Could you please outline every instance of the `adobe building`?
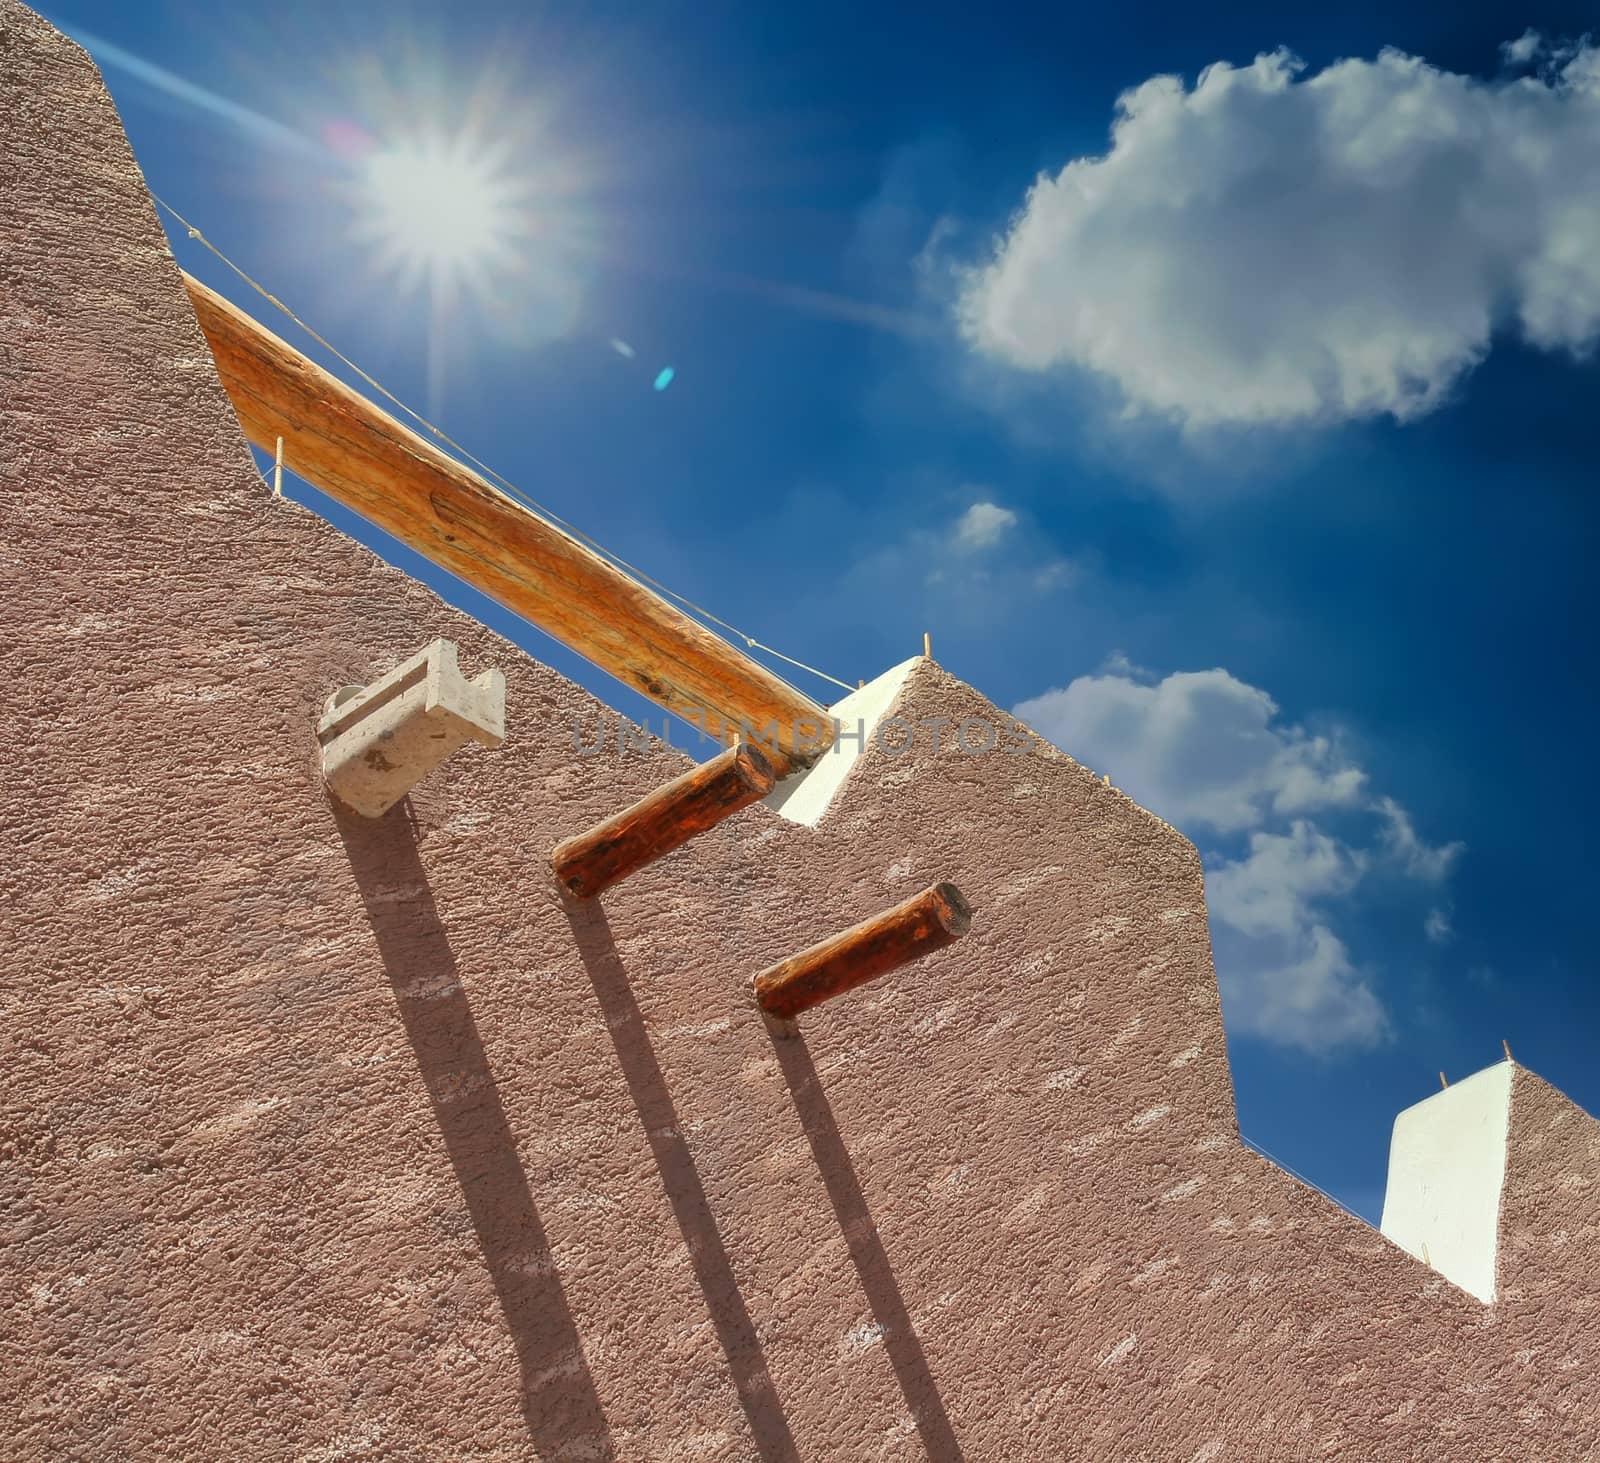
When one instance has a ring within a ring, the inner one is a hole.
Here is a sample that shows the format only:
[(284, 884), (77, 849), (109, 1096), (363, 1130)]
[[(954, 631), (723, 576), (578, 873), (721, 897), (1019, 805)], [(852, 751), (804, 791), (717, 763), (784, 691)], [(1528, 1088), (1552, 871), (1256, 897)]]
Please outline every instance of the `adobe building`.
[[(578, 756), (570, 729), (606, 714), (593, 698), (262, 484), (231, 401), (100, 78), (85, 54), (14, 0), (0, 0), (0, 385), (4, 422), (0, 554), (11, 634), (0, 800), (4, 916), (0, 1456), (22, 1460), (1181, 1460), (1600, 1460), (1600, 1126), (1539, 1077), (1508, 1061), (1434, 1095), (1398, 1122), (1382, 1235), (1240, 1145), (1196, 850), (1175, 831), (1042, 740), (977, 757), (946, 741), (830, 749), (778, 789), (590, 899), (561, 892), (551, 850), (693, 769), (681, 752)], [(784, 1026), (757, 1009), (752, 976), (945, 881), (971, 906), (967, 933)], [(977, 692), (919, 658), (857, 694), (861, 717), (1006, 719)], [(401, 798), (375, 817), (335, 795), (324, 769), (354, 800)]]

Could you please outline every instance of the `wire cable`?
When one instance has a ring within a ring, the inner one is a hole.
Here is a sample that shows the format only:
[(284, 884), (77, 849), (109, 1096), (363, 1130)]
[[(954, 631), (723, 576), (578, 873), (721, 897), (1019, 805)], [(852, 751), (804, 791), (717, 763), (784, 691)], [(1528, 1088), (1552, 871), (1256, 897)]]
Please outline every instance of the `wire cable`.
[(279, 298), (254, 279), (177, 210), (152, 190), (150, 197), (184, 229), (189, 237), (203, 246), (242, 281), (292, 321), (301, 330), (370, 387), (465, 462), (474, 467), (511, 502), (588, 547), (639, 584), (670, 599), (743, 643), (747, 649), (760, 651), (850, 692), (857, 687), (784, 653), (737, 628), (695, 602), (677, 593), (625, 560), (516, 486), (407, 404), (338, 349)]
[(1354, 1214), (1348, 1205), (1300, 1173), (1291, 1166), (1271, 1153), (1263, 1146), (1241, 1132), (1240, 1137), (1243, 1145), (1290, 1175), (1304, 1185), (1319, 1194), (1344, 1212)]

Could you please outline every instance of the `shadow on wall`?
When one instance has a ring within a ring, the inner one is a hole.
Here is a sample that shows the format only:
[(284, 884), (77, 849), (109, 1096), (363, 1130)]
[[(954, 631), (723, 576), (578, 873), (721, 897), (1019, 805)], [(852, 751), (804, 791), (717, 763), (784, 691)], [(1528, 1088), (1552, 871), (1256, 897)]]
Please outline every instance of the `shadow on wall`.
[(849, 1253), (910, 1414), (915, 1420), (931, 1463), (964, 1463), (964, 1457), (930, 1370), (838, 1127), (803, 1037), (773, 1035), (773, 1047), (846, 1242)]
[[(337, 821), (396, 1002), (515, 1349), (520, 1369), (521, 1411), (538, 1457), (617, 1457), (606, 1418), (565, 1296), (485, 1051), (416, 848), (417, 830), (406, 800), (379, 820), (367, 820), (334, 806)], [(450, 1101), (447, 1093), (473, 1092), (471, 1103)]]
[[(567, 914), (665, 1188), (690, 1255), (762, 1461), (799, 1459), (760, 1345), (689, 1150), (681, 1136), (677, 1115), (604, 913), (597, 902), (565, 898)], [(909, 1412), (916, 1422), (930, 1463), (965, 1462), (807, 1048), (801, 1038), (773, 1038), (776, 1054)], [(762, 1019), (752, 1005), (751, 1020)]]
[(603, 910), (595, 901), (581, 901), (562, 895), (577, 947), (592, 984), (616, 1053), (722, 1347), (760, 1459), (765, 1463), (799, 1463), (800, 1457), (757, 1336), (689, 1150), (682, 1137), (678, 1117)]

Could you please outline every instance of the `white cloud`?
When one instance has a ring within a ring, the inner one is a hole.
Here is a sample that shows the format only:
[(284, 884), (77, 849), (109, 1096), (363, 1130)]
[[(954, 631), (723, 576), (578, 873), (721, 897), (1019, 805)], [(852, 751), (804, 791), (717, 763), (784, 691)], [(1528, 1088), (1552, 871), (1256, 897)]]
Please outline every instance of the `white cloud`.
[(1221, 669), (1176, 673), (1152, 685), (1119, 667), (1106, 673), (1082, 678), (1017, 706), (1015, 714), (1084, 763), (1113, 773), (1132, 797), (1183, 827), (1202, 826), (1228, 833), (1260, 826), (1267, 813), (1292, 814), (1360, 802), (1367, 775), (1348, 761), (1332, 739), (1275, 723), (1278, 709), (1270, 696)]
[(1424, 923), (1424, 931), (1429, 941), (1438, 944), (1447, 943), (1453, 936), (1454, 931), (1450, 917), (1443, 909), (1435, 908), (1429, 912)]
[(1080, 366), (1116, 383), (1132, 411), (1150, 411), (1188, 426), (1322, 422), (1384, 414), (1403, 421), (1434, 408), (1487, 353), (1496, 330), (1514, 330), (1536, 347), (1586, 354), (1600, 337), (1600, 53), (1586, 45), (1543, 54), (1529, 35), (1507, 46), (1507, 58), (1544, 56), (1539, 73), (1483, 82), (1387, 49), (1374, 60), (1342, 60), (1313, 75), (1282, 50), (1241, 68), (1218, 62), (1189, 89), (1177, 76), (1156, 76), (1119, 98), (1109, 151), (1038, 178), (991, 261), (966, 275), (957, 312), (969, 342), (987, 355), (1033, 371)]
[(1501, 53), (1507, 64), (1514, 66), (1525, 66), (1531, 62), (1542, 48), (1542, 38), (1539, 32), (1530, 28), (1518, 39), (1501, 44)]
[(1390, 1029), (1387, 1013), (1366, 977), (1353, 965), (1345, 945), (1324, 923), (1312, 922), (1291, 936), (1245, 941), (1223, 923), (1214, 929), (1215, 952), (1230, 1030), (1313, 1052), (1326, 1052), (1342, 1047), (1370, 1047), (1384, 1040)]
[(1217, 961), (1232, 1028), (1307, 1049), (1324, 1049), (1343, 1044), (1371, 1045), (1387, 1032), (1387, 1021), (1382, 1005), (1338, 938), (1318, 913), (1323, 901), (1348, 896), (1365, 872), (1366, 858), (1302, 819), (1296, 819), (1287, 834), (1253, 833), (1246, 857), (1221, 864), (1207, 879), (1208, 908), (1218, 929)]
[[(1229, 1029), (1314, 1051), (1379, 1042), (1388, 1034), (1388, 1020), (1369, 973), (1357, 967), (1336, 928), (1339, 909), (1352, 910), (1363, 882), (1383, 872), (1443, 884), (1463, 845), (1428, 846), (1418, 835), (1410, 815), (1392, 797), (1371, 795), (1368, 776), (1347, 754), (1338, 735), (1317, 735), (1281, 720), (1271, 696), (1221, 669), (1171, 674), (1159, 682), (1118, 655), (1100, 672), (1018, 705), (1014, 713), (1057, 745), (1193, 836), (1208, 834), (1232, 840), (1235, 848), (1207, 858), (1207, 901)], [(1330, 832), (1308, 814), (1342, 820), (1340, 833)], [(1439, 939), (1430, 916), (1428, 937)]]
[(957, 521), (954, 529), (953, 540), (956, 547), (966, 551), (974, 551), (994, 547), (1019, 521), (1015, 512), (987, 501), (980, 501), (972, 504)]
[(1248, 856), (1235, 862), (1224, 864), (1208, 878), (1208, 909), (1239, 932), (1251, 937), (1294, 936), (1307, 928), (1310, 903), (1317, 898), (1344, 895), (1355, 887), (1366, 867), (1365, 858), (1303, 819), (1294, 821), (1286, 835), (1258, 832), (1250, 835)]
[(1070, 586), (1078, 581), (1083, 567), (1073, 559), (1055, 558), (1045, 562), (1032, 573), (1031, 580), (1033, 588), (1041, 594)]
[(1458, 842), (1437, 846), (1428, 845), (1419, 838), (1410, 815), (1390, 797), (1378, 799), (1376, 809), (1387, 821), (1382, 837), (1386, 848), (1411, 876), (1430, 883), (1440, 882), (1447, 877), (1465, 846)]
[(1016, 615), (1034, 613), (1041, 601), (1068, 593), (1090, 569), (1092, 561), (1061, 553), (1051, 538), (1031, 524), (1023, 532), (1024, 514), (981, 498), (960, 511), (951, 511), (903, 525), (885, 520), (874, 543), (846, 569), (837, 589), (839, 603), (880, 600), (887, 594), (920, 622), (942, 624), (948, 629), (989, 630)]

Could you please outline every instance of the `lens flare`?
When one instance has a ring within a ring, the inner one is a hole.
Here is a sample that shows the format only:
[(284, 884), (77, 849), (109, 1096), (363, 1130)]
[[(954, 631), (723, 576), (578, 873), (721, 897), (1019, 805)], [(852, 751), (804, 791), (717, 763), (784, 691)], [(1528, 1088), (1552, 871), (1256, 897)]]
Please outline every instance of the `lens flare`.
[(463, 137), (420, 136), (373, 148), (359, 164), (356, 233), (376, 248), (380, 266), (394, 272), (402, 285), (486, 293), (497, 269), (510, 266), (517, 258), (517, 241), (527, 233), (526, 188), (506, 174), (503, 152)]

